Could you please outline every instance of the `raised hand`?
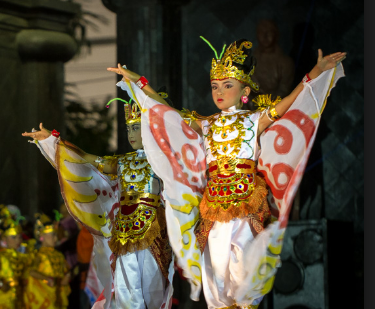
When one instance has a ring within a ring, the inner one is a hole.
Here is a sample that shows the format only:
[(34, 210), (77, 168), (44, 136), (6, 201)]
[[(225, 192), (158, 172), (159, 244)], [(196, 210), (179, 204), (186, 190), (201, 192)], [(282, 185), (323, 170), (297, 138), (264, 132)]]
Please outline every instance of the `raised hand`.
[(43, 140), (47, 138), (51, 135), (51, 131), (48, 130), (44, 128), (42, 123), (40, 123), (40, 127), (39, 125), (40, 131), (34, 130), (33, 128), (32, 132), (26, 132), (22, 133), (22, 136), (34, 138), (32, 139), (37, 140)]
[(318, 57), (317, 66), (322, 70), (320, 71), (325, 71), (335, 67), (335, 66), (346, 58), (346, 52), (343, 53), (341, 52), (334, 53), (323, 57), (323, 53), (321, 49), (318, 49)]
[(123, 76), (126, 80), (129, 80), (136, 83), (141, 76), (138, 74), (129, 70), (124, 68), (120, 63), (118, 63), (118, 67), (116, 68), (111, 67), (107, 68), (107, 71), (115, 72), (116, 73)]

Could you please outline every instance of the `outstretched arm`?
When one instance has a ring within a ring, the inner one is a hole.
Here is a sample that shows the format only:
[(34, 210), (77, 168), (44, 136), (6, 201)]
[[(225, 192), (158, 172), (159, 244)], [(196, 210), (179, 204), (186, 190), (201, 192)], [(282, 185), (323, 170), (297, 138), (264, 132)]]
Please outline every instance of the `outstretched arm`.
[[(136, 83), (141, 77), (140, 75), (136, 73), (124, 68), (119, 62), (117, 68), (110, 67), (106, 69), (109, 71), (114, 72), (118, 74), (123, 76), (123, 80), (127, 80)], [(148, 96), (158, 102), (165, 105), (169, 106), (179, 113), (181, 117), (185, 117), (183, 112), (172, 107), (148, 84), (142, 88), (142, 91)], [(192, 128), (199, 133), (201, 132), (201, 123), (199, 120), (195, 120), (190, 124), (191, 128)]]
[[(140, 75), (136, 73), (122, 67), (120, 63), (118, 63), (118, 67), (116, 68), (110, 67), (106, 69), (109, 71), (114, 72), (120, 75), (122, 75), (124, 80), (127, 80), (136, 83), (141, 77)], [(148, 84), (142, 88), (143, 92), (150, 97), (156, 101), (165, 105), (169, 106), (169, 105), (160, 95), (159, 97), (158, 93)]]
[[(108, 160), (101, 160), (101, 162), (98, 162), (98, 156), (91, 154), (89, 154), (85, 152), (79, 148), (73, 145), (74, 146), (72, 150), (73, 150), (84, 159), (91, 164), (97, 168), (98, 168), (99, 164), (102, 164), (103, 169), (101, 170), (105, 173), (112, 174), (116, 174), (117, 172), (117, 168), (116, 164), (113, 164), (113, 162)], [(22, 133), (22, 136), (29, 137), (33, 138), (35, 140), (42, 141), (50, 137), (51, 135), (51, 131), (50, 131), (45, 128), (44, 128), (42, 123), (39, 125), (40, 131), (28, 132), (26, 132)]]
[[(311, 79), (315, 79), (323, 72), (333, 68), (339, 63), (345, 59), (346, 53), (339, 52), (323, 57), (323, 53), (321, 49), (318, 49), (318, 58), (317, 63), (314, 67), (308, 74)], [(303, 84), (301, 81), (294, 90), (287, 96), (280, 101), (275, 107), (277, 113), (280, 117), (284, 115), (300, 93), (303, 89)], [(263, 114), (259, 120), (258, 135), (259, 135), (273, 122), (266, 116), (268, 115)]]

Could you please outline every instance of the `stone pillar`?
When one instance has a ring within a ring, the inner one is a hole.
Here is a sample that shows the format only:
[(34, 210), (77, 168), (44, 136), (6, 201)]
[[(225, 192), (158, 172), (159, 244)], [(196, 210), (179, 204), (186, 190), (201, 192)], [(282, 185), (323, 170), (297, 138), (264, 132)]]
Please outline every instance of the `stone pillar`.
[[(149, 81), (151, 86), (156, 90), (161, 86), (166, 86), (170, 97), (176, 108), (182, 108), (182, 84), (181, 73), (182, 69), (181, 54), (181, 6), (190, 0), (183, 0), (170, 1), (150, 0), (127, 1), (119, 0), (102, 0), (103, 4), (109, 9), (117, 14), (117, 53), (118, 61), (122, 64), (126, 64), (129, 69), (137, 73), (146, 77)], [(121, 153), (131, 151), (131, 147), (127, 141), (126, 126), (124, 119), (123, 105), (119, 103), (118, 108), (118, 152)], [(118, 90), (118, 96), (126, 99), (123, 90)]]
[(0, 5), (0, 95), (2, 102), (0, 117), (0, 163), (0, 203), (18, 205), (24, 215), (31, 216), (38, 211), (42, 211), (52, 215), (52, 208), (56, 209), (62, 201), (56, 172), (40, 153), (36, 146), (28, 143), (26, 138), (22, 137), (21, 133), (38, 127), (41, 121), (47, 129), (55, 129), (64, 134), (64, 110), (63, 103), (64, 81), (64, 63), (73, 57), (77, 49), (76, 43), (72, 35), (71, 22), (80, 11), (80, 6), (76, 4), (54, 0), (45, 1), (35, 0), (1, 0)]

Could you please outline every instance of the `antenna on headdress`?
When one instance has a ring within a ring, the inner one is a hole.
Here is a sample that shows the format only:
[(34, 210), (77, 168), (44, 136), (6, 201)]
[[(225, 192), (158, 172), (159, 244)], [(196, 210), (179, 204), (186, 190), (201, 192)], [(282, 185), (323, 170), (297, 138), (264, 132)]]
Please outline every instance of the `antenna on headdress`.
[[(112, 102), (117, 100), (120, 101), (124, 102), (125, 103), (124, 105), (126, 105), (126, 104), (129, 105), (131, 104), (132, 98), (129, 100), (129, 102), (123, 99), (119, 98), (113, 98), (115, 99), (111, 99), (106, 105), (107, 108), (109, 108), (109, 106)], [(127, 108), (125, 108), (125, 117), (127, 120), (129, 112)]]
[(123, 99), (119, 98), (113, 98), (115, 99), (111, 99), (106, 105), (107, 108), (109, 108), (109, 106), (112, 102), (117, 100), (120, 101), (124, 102), (126, 104), (131, 104), (129, 103), (133, 100), (131, 98), (129, 102)]
[(226, 44), (224, 44), (222, 51), (220, 55), (220, 58), (218, 59), (221, 59), (223, 55), (225, 50)]
[[(115, 99), (111, 99), (106, 105), (107, 108), (109, 108), (109, 106), (113, 101), (118, 100), (124, 102), (126, 104), (131, 104), (131, 103), (133, 99), (131, 98), (129, 101), (129, 102), (123, 99), (119, 98), (113, 98)], [(132, 88), (129, 81), (127, 79), (126, 82), (127, 83), (132, 94), (135, 99), (134, 101), (137, 103), (138, 107), (141, 111), (143, 110), (140, 105), (137, 99), (136, 98), (136, 97)]]
[(218, 57), (216, 49), (215, 49), (209, 41), (202, 36), (199, 37), (206, 42), (214, 52), (216, 57), (216, 59), (221, 59), (223, 54), (225, 50), (226, 45), (225, 43), (222, 49), (222, 53), (221, 51), (220, 57)]
[(54, 209), (53, 211), (55, 214), (55, 220), (56, 222), (60, 222), (60, 220), (61, 220), (63, 216), (62, 213), (61, 213), (57, 210)]

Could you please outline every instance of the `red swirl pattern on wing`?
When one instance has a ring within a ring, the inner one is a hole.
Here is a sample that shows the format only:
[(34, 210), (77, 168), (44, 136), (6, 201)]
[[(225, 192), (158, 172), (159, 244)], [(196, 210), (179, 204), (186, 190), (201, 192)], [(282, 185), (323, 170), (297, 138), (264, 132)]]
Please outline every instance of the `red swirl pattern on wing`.
[(186, 124), (184, 120), (182, 120), (181, 123), (182, 130), (186, 137), (192, 140), (198, 139), (198, 134)]
[[(285, 155), (284, 159), (278, 161), (280, 162), (265, 162), (259, 157), (259, 162), (258, 171), (263, 174), (270, 188), (276, 204), (280, 207), (281, 205), (281, 200), (285, 197), (286, 191), (290, 186), (300, 175), (296, 175), (292, 157), (288, 156), (292, 148), (294, 142), (294, 137), (296, 133), (292, 127), (288, 127), (284, 121), (276, 123), (268, 129), (266, 133), (272, 131), (276, 133), (276, 135), (273, 139), (273, 149), (269, 150), (270, 151), (280, 155)], [(300, 130), (305, 138), (305, 145), (308, 146), (315, 130), (315, 125), (313, 120), (307, 115), (300, 110), (295, 109), (287, 112), (282, 118), (282, 120), (289, 120)]]
[[(269, 182), (268, 185), (270, 186), (273, 196), (277, 199), (282, 199), (284, 195), (290, 181), (293, 175), (294, 171), (292, 167), (287, 164), (283, 163), (280, 162), (272, 166), (271, 170), (270, 170), (274, 180), (274, 182)], [(281, 181), (281, 177), (284, 177), (283, 181)]]
[(315, 129), (315, 125), (312, 119), (307, 115), (300, 110), (295, 109), (286, 113), (282, 118), (282, 119), (286, 119), (291, 121), (292, 122), (301, 130), (305, 137), (306, 147), (307, 147), (309, 143)]
[(270, 131), (275, 131), (277, 134), (274, 141), (274, 148), (277, 153), (282, 154), (288, 154), (292, 146), (293, 140), (293, 136), (289, 129), (284, 126), (276, 124), (274, 125), (267, 130)]
[[(184, 144), (181, 151), (182, 153), (182, 159), (188, 169), (194, 172), (199, 172), (201, 169), (202, 168), (200, 162), (198, 162), (197, 158), (198, 154), (198, 150), (193, 146), (189, 144)], [(194, 158), (188, 158), (189, 152), (193, 157)]]
[[(193, 146), (187, 143), (182, 145), (181, 149), (173, 149), (168, 136), (164, 121), (164, 116), (166, 112), (175, 112), (170, 107), (163, 105), (156, 105), (149, 110), (149, 115), (150, 129), (155, 141), (168, 159), (173, 171), (174, 179), (179, 182), (191, 188), (195, 192), (199, 192), (203, 194), (204, 188), (192, 184), (192, 182), (196, 182), (196, 177), (193, 176), (183, 171), (184, 167), (179, 160), (182, 160), (186, 168), (192, 172), (197, 172), (205, 169), (205, 157), (200, 163), (197, 159), (198, 150)], [(198, 134), (193, 130), (183, 121), (181, 121), (181, 129), (189, 140), (194, 140), (198, 139)], [(188, 158), (188, 153), (193, 154), (193, 158)]]

